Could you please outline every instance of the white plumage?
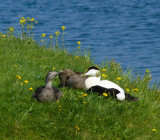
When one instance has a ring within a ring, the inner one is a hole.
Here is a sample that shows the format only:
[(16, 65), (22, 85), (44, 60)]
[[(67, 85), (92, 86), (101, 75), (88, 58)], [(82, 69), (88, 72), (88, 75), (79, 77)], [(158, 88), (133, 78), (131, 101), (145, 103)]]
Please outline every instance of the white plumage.
[(101, 79), (100, 75), (100, 71), (97, 69), (89, 69), (87, 73), (84, 75), (91, 76), (89, 77), (85, 80), (85, 89), (87, 90), (94, 86), (98, 86), (108, 89), (116, 89), (120, 92), (117, 94), (116, 95), (117, 99), (121, 101), (125, 100), (125, 91), (119, 86), (113, 82), (112, 82), (108, 80), (101, 80), (100, 77)]

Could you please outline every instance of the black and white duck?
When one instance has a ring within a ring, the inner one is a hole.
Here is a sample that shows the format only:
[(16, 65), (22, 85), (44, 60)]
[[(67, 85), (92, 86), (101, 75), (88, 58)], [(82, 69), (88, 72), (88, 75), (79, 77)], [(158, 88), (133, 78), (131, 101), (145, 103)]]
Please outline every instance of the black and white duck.
[(96, 92), (100, 95), (102, 95), (104, 93), (110, 93), (110, 95), (116, 98), (118, 99), (116, 100), (122, 101), (126, 100), (135, 101), (139, 99), (136, 97), (134, 97), (125, 92), (120, 86), (115, 83), (108, 80), (101, 80), (100, 71), (97, 67), (93, 66), (88, 69), (88, 71), (84, 74), (87, 76), (89, 76), (85, 81), (84, 83), (85, 87), (86, 90), (89, 91)]

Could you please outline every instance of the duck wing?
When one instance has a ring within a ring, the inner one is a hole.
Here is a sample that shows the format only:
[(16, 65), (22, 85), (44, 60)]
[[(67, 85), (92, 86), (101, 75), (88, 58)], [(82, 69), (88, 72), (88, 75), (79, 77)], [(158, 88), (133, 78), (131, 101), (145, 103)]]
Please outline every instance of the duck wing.
[(105, 93), (109, 94), (114, 97), (117, 97), (115, 95), (119, 93), (120, 93), (120, 91), (116, 89), (112, 88), (108, 89), (110, 88), (105, 88), (98, 85), (94, 86), (93, 86), (86, 91), (89, 92), (98, 93), (99, 95), (103, 95), (103, 93)]
[(71, 87), (77, 89), (84, 89), (84, 85), (85, 79), (84, 77), (81, 77), (77, 75), (75, 75), (68, 77), (66, 80), (66, 86)]
[(56, 100), (60, 98), (62, 96), (62, 92), (58, 89), (56, 87), (52, 86), (53, 94), (55, 95), (56, 99)]

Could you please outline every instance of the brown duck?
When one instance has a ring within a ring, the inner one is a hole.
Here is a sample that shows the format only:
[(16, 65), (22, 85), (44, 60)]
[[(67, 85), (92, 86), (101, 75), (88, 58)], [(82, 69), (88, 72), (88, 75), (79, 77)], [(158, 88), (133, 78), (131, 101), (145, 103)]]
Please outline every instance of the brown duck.
[(62, 95), (61, 91), (55, 87), (53, 85), (52, 87), (52, 82), (54, 79), (59, 73), (60, 72), (52, 71), (50, 72), (48, 72), (46, 76), (46, 84), (47, 85), (38, 87), (32, 97), (37, 99), (37, 101), (44, 102), (48, 102), (57, 101)]
[(64, 87), (69, 87), (77, 89), (84, 89), (84, 82), (88, 76), (84, 76), (82, 72), (75, 72), (69, 69), (64, 69), (61, 73), (60, 71), (59, 78), (61, 82), (61, 85)]

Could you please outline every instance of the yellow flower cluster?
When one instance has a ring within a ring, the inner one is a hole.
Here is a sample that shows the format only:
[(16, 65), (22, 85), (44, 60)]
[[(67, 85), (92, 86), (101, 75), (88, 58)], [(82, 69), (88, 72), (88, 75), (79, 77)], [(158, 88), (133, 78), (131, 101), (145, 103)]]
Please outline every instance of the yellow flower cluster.
[(77, 59), (81, 58), (79, 56), (75, 56), (76, 60)]
[(31, 22), (35, 21), (34, 20), (33, 16), (32, 18), (29, 18), (28, 16), (27, 20)]
[(81, 45), (81, 42), (79, 41), (76, 43), (79, 45)]
[(136, 88), (134, 89), (131, 90), (137, 92), (139, 91), (138, 88)]
[(149, 69), (146, 69), (146, 73), (149, 73)]
[(84, 93), (83, 96), (86, 97), (87, 95), (87, 93)]
[(21, 80), (21, 78), (18, 74), (16, 77), (16, 78)]
[(109, 95), (107, 93), (103, 93), (103, 96), (107, 97)]
[(44, 38), (46, 35), (44, 33), (40, 36)]
[(126, 90), (126, 92), (129, 92), (130, 91), (128, 87)]
[(61, 32), (57, 31), (55, 32), (56, 36), (60, 35), (60, 33)]
[(31, 88), (30, 86), (29, 90), (33, 90), (32, 86)]
[(9, 27), (9, 30), (11, 33), (14, 29), (14, 27)]
[(59, 107), (59, 111), (61, 111), (62, 110), (60, 105), (57, 107)]
[(108, 76), (106, 74), (102, 74), (102, 77), (106, 78)]
[(29, 83), (29, 81), (27, 80), (25, 80), (24, 83)]
[(120, 77), (115, 78), (118, 80), (119, 80), (123, 79)]
[(154, 132), (158, 131), (156, 129), (152, 129), (153, 133)]
[(20, 20), (20, 24), (23, 23), (25, 23), (26, 20), (23, 16)]
[(51, 34), (50, 38), (52, 39), (53, 37)]
[(63, 26), (60, 28), (64, 31), (66, 27), (64, 26)]
[(2, 37), (6, 37), (6, 35), (2, 35)]
[(75, 129), (78, 131), (81, 129), (77, 126), (75, 126)]
[(102, 72), (106, 72), (107, 70), (106, 69), (102, 69)]

